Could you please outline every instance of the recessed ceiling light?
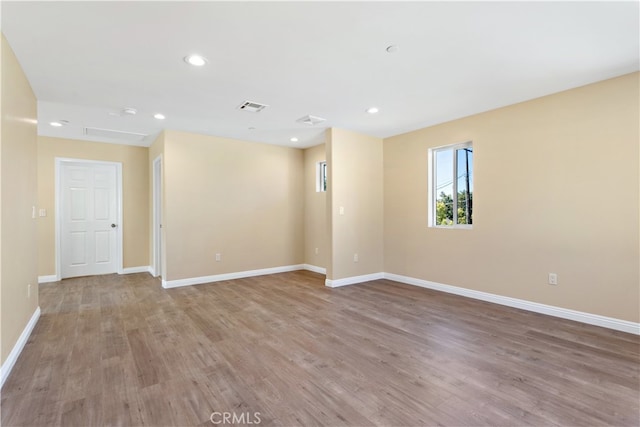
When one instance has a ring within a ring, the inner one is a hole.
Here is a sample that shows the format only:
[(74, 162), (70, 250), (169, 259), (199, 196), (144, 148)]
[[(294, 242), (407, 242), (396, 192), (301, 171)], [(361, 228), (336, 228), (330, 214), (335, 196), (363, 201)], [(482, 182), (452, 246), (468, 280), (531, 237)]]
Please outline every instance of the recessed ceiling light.
[(156, 119), (160, 120), (164, 120), (166, 118), (163, 114), (159, 113), (155, 113), (153, 117)]
[(204, 66), (207, 62), (207, 60), (202, 56), (195, 54), (191, 55), (189, 55), (184, 58), (185, 62), (193, 66), (199, 66), (197, 67)]
[(122, 114), (127, 115), (135, 115), (137, 114), (137, 110), (134, 108), (133, 108), (127, 107), (129, 108), (124, 108), (121, 112)]
[(48, 123), (53, 127), (61, 127), (69, 123), (67, 120), (57, 120), (59, 121), (55, 121)]
[(298, 142), (298, 138), (296, 137), (292, 137), (290, 140), (290, 141), (296, 143), (294, 142)]
[(398, 51), (398, 46), (396, 45), (391, 45), (387, 47), (386, 50), (389, 53), (394, 53)]
[(371, 107), (367, 109), (366, 112), (370, 114), (375, 114), (379, 112), (379, 109), (376, 107)]

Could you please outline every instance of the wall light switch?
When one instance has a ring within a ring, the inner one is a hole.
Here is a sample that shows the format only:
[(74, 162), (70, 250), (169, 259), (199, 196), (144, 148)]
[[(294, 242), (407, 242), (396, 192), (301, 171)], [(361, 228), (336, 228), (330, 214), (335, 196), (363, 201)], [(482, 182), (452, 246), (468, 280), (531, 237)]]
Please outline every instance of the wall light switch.
[(341, 206), (339, 208), (339, 213), (340, 215), (344, 215), (344, 208), (345, 207)]
[(47, 215), (46, 209), (42, 208), (40, 209), (39, 210), (39, 216), (42, 217), (46, 217)]

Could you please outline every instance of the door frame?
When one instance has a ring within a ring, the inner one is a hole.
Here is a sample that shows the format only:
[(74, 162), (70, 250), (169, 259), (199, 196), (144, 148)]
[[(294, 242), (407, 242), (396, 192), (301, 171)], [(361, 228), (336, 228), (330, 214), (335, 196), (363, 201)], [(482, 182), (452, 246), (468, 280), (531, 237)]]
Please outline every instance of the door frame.
[(152, 275), (155, 277), (163, 277), (164, 264), (162, 261), (162, 201), (163, 197), (162, 190), (162, 155), (160, 155), (153, 160), (152, 167), (152, 224), (153, 228), (152, 235), (153, 254)]
[(122, 175), (122, 162), (101, 161), (71, 158), (55, 157), (55, 253), (56, 281), (61, 281), (61, 269), (62, 256), (61, 258), (62, 244), (61, 240), (62, 220), (62, 168), (65, 164), (72, 163), (82, 163), (90, 165), (98, 165), (115, 166), (116, 170), (116, 209), (118, 225), (116, 232), (116, 268), (118, 274), (123, 274), (123, 212), (122, 208), (123, 204)]

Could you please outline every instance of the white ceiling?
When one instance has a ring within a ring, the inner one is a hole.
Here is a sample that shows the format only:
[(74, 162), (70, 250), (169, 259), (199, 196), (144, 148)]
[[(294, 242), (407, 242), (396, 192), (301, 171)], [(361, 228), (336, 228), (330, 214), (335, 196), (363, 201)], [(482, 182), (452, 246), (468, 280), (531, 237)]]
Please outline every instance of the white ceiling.
[[(149, 145), (162, 128), (173, 129), (304, 148), (321, 142), (325, 127), (341, 127), (382, 138), (639, 70), (639, 2), (231, 2), (2, 2), (2, 30), (17, 56), (38, 98), (38, 132), (43, 135), (114, 142), (118, 140), (84, 137), (83, 126), (149, 134), (139, 145)], [(208, 65), (199, 69), (185, 64), (183, 57), (196, 52), (208, 58)], [(240, 111), (238, 105), (247, 100), (270, 105), (260, 113)], [(314, 127), (295, 122), (307, 113), (328, 119)], [(136, 107), (138, 115), (121, 117), (109, 115), (126, 107)], [(48, 122), (68, 119), (69, 125), (53, 129)], [(168, 116), (163, 122), (151, 117), (158, 111)], [(381, 110), (373, 116), (364, 111), (372, 105)], [(398, 52), (389, 54), (384, 49), (397, 44)], [(294, 135), (300, 139), (296, 144), (289, 141)]]

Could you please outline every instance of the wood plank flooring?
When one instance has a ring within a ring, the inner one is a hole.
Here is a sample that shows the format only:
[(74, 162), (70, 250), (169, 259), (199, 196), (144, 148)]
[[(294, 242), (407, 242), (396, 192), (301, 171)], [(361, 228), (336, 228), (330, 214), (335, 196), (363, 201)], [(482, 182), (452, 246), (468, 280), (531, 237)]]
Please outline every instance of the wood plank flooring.
[(327, 426), (518, 425), (553, 426), (640, 425), (640, 339), (636, 336), (383, 280), (335, 289), (324, 288), (322, 275), (303, 271), (166, 290), (148, 274), (116, 275), (71, 279), (40, 286), (41, 317), (1, 393), (1, 426), (208, 426), (224, 424), (224, 413), (235, 414), (235, 424), (278, 426)]

